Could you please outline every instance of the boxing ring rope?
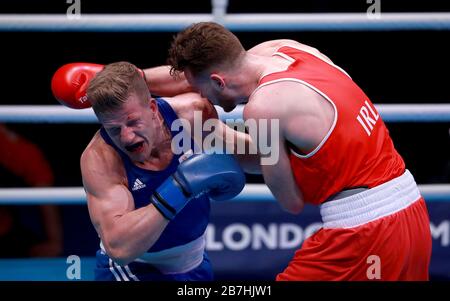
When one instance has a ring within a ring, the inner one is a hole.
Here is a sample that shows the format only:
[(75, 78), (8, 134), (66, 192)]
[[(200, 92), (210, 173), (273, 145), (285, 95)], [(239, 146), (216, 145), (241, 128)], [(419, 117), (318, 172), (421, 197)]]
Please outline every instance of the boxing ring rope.
[[(61, 187), (59, 188), (6, 188), (0, 189), (0, 205), (40, 205), (45, 204), (68, 205), (82, 205), (86, 204), (86, 195), (83, 187)], [(242, 192), (230, 201), (259, 201), (263, 202), (272, 201), (276, 201), (274, 197), (267, 186), (263, 184), (246, 184)], [(429, 184), (425, 185), (418, 185), (419, 189), (426, 201), (448, 201), (450, 197), (450, 185), (444, 184)]]
[(378, 16), (367, 13), (316, 13), (312, 14), (300, 13), (266, 14), (226, 14), (225, 9), (221, 9), (217, 14), (214, 8), (212, 14), (93, 14), (41, 14), (37, 15), (15, 14), (0, 14), (0, 31), (35, 31), (56, 32), (79, 31), (87, 32), (92, 31), (105, 32), (109, 31), (118, 32), (176, 32), (183, 29), (194, 22), (211, 21), (219, 22), (231, 30), (236, 31), (364, 31), (407, 30), (450, 30), (450, 13), (387, 13), (383, 12)]
[[(75, 110), (59, 105), (2, 105), (0, 108), (0, 122), (23, 123), (96, 123), (98, 122), (92, 109)], [(375, 106), (385, 122), (450, 122), (450, 104), (379, 104)], [(225, 120), (229, 119), (238, 120), (242, 118), (243, 105), (239, 105), (236, 109), (226, 114), (220, 107), (216, 106), (220, 119)]]

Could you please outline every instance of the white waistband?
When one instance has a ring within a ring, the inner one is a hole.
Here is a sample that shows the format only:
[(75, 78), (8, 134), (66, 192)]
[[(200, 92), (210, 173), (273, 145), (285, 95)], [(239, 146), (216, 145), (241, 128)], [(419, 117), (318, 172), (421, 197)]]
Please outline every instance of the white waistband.
[[(206, 243), (205, 242), (205, 234), (186, 244), (157, 252), (145, 253), (133, 261), (150, 264), (159, 270), (162, 274), (176, 274), (188, 272), (200, 265), (203, 260), (203, 255)], [(105, 252), (102, 242), (100, 242), (100, 246), (103, 252)]]
[(348, 197), (323, 203), (320, 208), (320, 212), (323, 222), (323, 228), (353, 228), (392, 214), (405, 208), (417, 201), (421, 196), (417, 186), (411, 173), (407, 169), (403, 175), (373, 188)]

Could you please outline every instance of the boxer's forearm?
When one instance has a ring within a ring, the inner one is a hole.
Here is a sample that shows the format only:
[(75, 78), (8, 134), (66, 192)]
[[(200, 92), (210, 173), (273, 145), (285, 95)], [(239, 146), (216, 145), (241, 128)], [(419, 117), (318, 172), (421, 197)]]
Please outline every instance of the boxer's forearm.
[(169, 97), (175, 96), (183, 93), (192, 92), (193, 90), (185, 78), (183, 73), (176, 77), (170, 76), (170, 66), (160, 66), (142, 70), (144, 71), (147, 84), (151, 93), (155, 95)]
[[(238, 160), (240, 164), (246, 173), (253, 174), (262, 174), (260, 163), (260, 156), (257, 152), (257, 149), (252, 140), (250, 135), (243, 132), (231, 130), (229, 127), (227, 130), (226, 138), (228, 143), (232, 142), (235, 143), (235, 153)], [(231, 135), (233, 137), (231, 140)], [(241, 146), (245, 146), (244, 148)]]
[(125, 265), (134, 260), (147, 251), (157, 240), (169, 222), (161, 215), (153, 205), (149, 205), (127, 213), (117, 218), (109, 231), (103, 234), (102, 240), (109, 256), (116, 262), (121, 265)]
[(241, 131), (235, 130), (225, 124), (217, 119), (216, 126), (217, 134), (219, 139), (224, 142), (223, 145), (225, 149), (222, 151), (231, 151), (235, 155), (244, 171), (251, 174), (261, 174), (260, 157), (257, 153), (257, 149), (252, 140), (250, 135)]
[(297, 184), (296, 184), (294, 176), (292, 172), (289, 157), (284, 141), (280, 141), (279, 158), (274, 164), (262, 164), (261, 167), (262, 172), (265, 183), (277, 200), (285, 210), (293, 214), (298, 214), (303, 210), (304, 204), (303, 196)]

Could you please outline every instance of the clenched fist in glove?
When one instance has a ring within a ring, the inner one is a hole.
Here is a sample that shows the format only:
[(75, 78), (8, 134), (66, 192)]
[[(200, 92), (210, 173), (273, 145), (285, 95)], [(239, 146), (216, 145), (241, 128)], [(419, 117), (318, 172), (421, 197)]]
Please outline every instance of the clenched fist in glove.
[[(51, 82), (51, 87), (54, 97), (62, 104), (68, 107), (76, 109), (82, 109), (91, 107), (91, 105), (87, 98), (86, 93), (89, 83), (95, 76), (99, 72), (104, 68), (104, 65), (89, 63), (77, 62), (79, 63), (71, 63), (64, 65), (57, 70), (54, 75)], [(145, 79), (145, 77), (143, 70), (139, 69), (138, 70)]]
[(176, 172), (163, 182), (156, 190), (151, 197), (151, 201), (164, 217), (171, 220), (184, 208), (187, 203), (200, 194), (204, 194), (208, 195), (210, 199), (218, 201), (231, 199), (238, 195), (245, 186), (245, 175), (238, 163), (232, 155), (222, 154), (199, 154), (192, 156), (178, 166)]

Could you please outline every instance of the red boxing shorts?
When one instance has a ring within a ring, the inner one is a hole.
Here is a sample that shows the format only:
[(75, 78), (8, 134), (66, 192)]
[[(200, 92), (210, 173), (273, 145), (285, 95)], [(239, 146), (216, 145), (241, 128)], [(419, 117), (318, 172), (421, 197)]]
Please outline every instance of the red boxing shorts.
[(411, 173), (407, 170), (403, 175), (381, 185), (354, 195), (322, 204), (320, 209), (323, 221), (323, 228), (307, 239), (296, 253), (286, 269), (281, 273), (277, 275), (276, 281), (294, 280), (299, 281), (329, 281), (354, 280), (358, 281), (371, 280), (428, 280), (428, 272), (431, 253), (431, 237), (428, 213), (424, 199), (422, 198)]

